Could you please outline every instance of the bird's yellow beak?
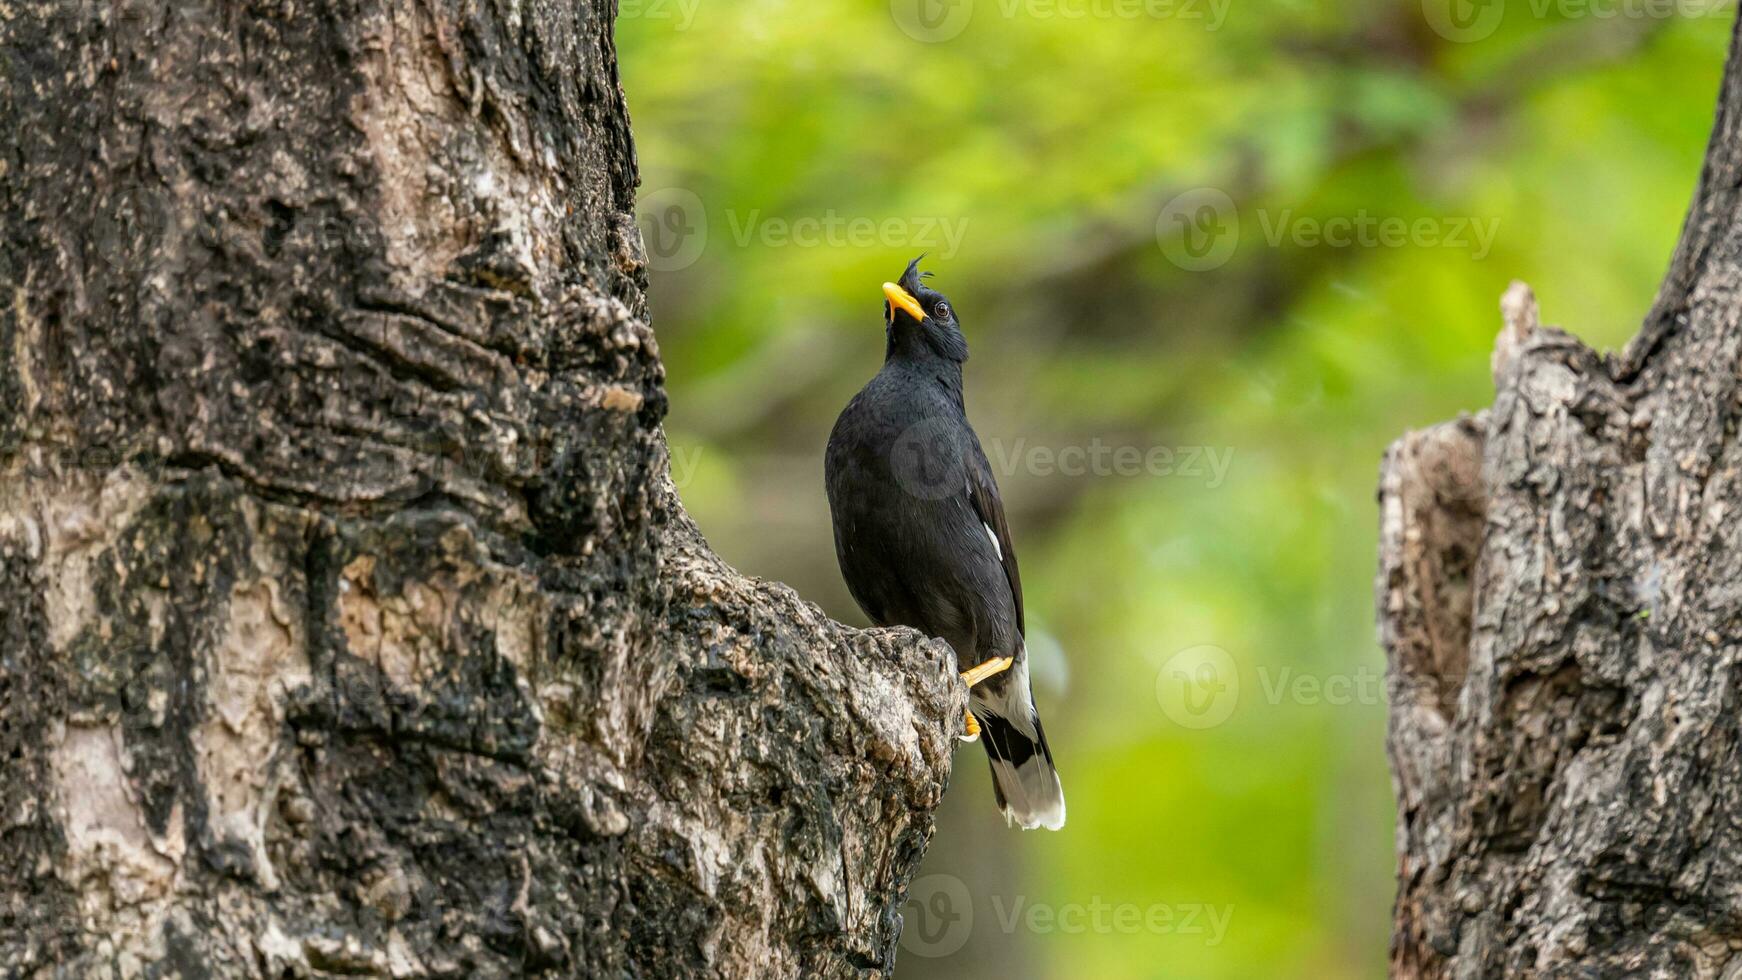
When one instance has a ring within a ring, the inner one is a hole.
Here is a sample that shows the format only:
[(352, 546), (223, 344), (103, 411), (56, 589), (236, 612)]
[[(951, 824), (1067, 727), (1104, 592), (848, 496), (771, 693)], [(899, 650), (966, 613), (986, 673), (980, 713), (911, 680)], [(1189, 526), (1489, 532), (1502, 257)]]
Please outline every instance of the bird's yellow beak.
[(894, 308), (906, 311), (917, 321), (924, 321), (926, 316), (922, 307), (914, 297), (898, 284), (890, 282), (885, 282), (882, 287), (886, 300), (891, 304), (892, 316)]

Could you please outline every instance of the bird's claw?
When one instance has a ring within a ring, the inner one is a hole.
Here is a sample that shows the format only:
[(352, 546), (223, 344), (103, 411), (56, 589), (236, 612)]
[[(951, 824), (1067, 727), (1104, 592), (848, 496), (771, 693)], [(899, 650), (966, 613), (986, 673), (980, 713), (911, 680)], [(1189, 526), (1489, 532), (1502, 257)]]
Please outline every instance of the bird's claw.
[(1013, 663), (1012, 656), (992, 659), (961, 673), (961, 677), (968, 687), (972, 688), (983, 680), (1009, 669)]
[[(960, 675), (967, 687), (971, 688), (987, 678), (1007, 670), (1013, 665), (1013, 657), (1001, 657), (987, 661), (961, 673)], [(982, 728), (971, 710), (966, 710), (965, 715), (964, 730), (961, 740), (967, 742), (978, 741)]]

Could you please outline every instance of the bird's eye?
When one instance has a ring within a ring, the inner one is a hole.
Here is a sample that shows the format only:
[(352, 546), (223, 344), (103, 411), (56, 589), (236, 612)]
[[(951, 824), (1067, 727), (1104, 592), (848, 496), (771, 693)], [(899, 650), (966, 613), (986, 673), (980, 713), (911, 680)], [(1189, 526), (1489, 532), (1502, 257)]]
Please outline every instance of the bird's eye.
[(951, 311), (949, 305), (941, 301), (933, 308), (933, 319), (942, 322), (950, 319)]

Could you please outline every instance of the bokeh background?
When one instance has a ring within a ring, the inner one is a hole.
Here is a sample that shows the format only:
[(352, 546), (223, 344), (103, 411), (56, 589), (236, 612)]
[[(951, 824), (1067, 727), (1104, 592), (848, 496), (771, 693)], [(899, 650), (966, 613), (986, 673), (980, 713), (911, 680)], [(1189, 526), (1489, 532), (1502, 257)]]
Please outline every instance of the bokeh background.
[(1516, 277), (1536, 288), (1546, 318), (1605, 348), (1624, 344), (1649, 306), (1697, 178), (1734, 9), (1700, 0), (1296, 0), (623, 0), (618, 35), (644, 181), (640, 215), (652, 265), (652, 306), (673, 400), (668, 432), (685, 501), (718, 551), (745, 571), (786, 582), (844, 622), (863, 623), (836, 570), (822, 484), (822, 450), (836, 413), (882, 361), (881, 284), (921, 251), (966, 327), (969, 410), (1001, 480), (1026, 584), (1037, 692), (1068, 791), (1070, 824), (1058, 835), (1007, 830), (993, 807), (980, 747), (964, 746), (940, 826), (910, 901), (898, 978), (1379, 977), (1385, 968), (1393, 866), (1383, 675), (1372, 619), (1376, 463), (1395, 435), (1490, 403), (1489, 359), (1501, 291)]

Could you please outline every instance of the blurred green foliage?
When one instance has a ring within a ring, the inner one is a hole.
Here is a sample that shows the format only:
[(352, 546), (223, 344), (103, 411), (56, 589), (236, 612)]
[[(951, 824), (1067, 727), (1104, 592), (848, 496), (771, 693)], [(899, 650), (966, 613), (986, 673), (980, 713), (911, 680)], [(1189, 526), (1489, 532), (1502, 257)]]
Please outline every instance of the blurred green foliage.
[[(1382, 672), (1372, 621), (1376, 462), (1396, 434), (1487, 405), (1497, 299), (1512, 277), (1532, 283), (1547, 318), (1604, 347), (1624, 343), (1651, 302), (1697, 177), (1733, 12), (1651, 18), (1638, 0), (1356, 2), (1047, 0), (626, 0), (617, 31), (642, 166), (656, 327), (669, 373), (674, 471), (703, 530), (738, 567), (790, 583), (842, 620), (860, 622), (835, 569), (821, 482), (821, 450), (836, 413), (882, 360), (881, 283), (922, 250), (970, 335), (969, 409), (1001, 472), (1028, 593), (1038, 692), (1070, 798), (1070, 826), (1057, 836), (1006, 831), (993, 809), (978, 747), (966, 746), (925, 873), (964, 885), (947, 914), (971, 927), (939, 942), (906, 940), (899, 977), (1372, 977), (1384, 972), (1394, 860)], [(1091, 446), (1176, 449), (1175, 472), (1061, 474), (1029, 452)], [(1224, 651), (1231, 684), (1185, 694), (1234, 699), (1217, 725), (1167, 705), (1205, 645)], [(1176, 472), (1186, 446), (1232, 454), (1223, 479)], [(1230, 913), (1219, 939), (1182, 923), (1194, 905)], [(1345, 245), (1318, 240), (1364, 220), (1368, 234)], [(1185, 245), (1211, 243), (1209, 269)]]

